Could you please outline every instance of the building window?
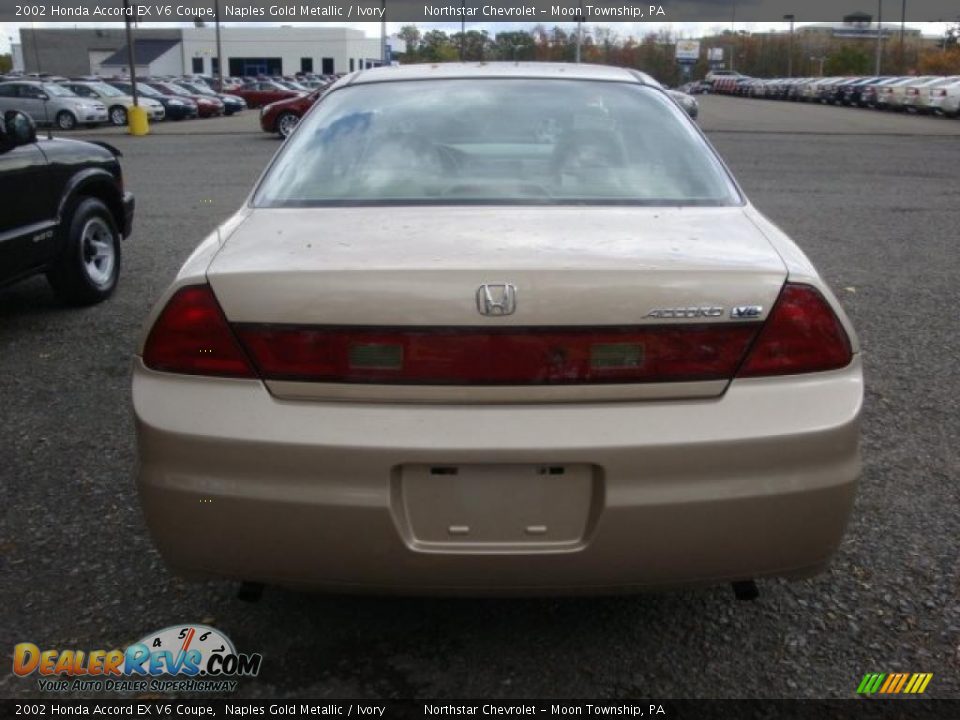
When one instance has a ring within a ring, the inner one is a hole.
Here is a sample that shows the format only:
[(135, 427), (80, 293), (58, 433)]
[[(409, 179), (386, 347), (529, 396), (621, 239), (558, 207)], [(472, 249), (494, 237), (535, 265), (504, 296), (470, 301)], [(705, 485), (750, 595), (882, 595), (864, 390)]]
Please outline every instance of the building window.
[(313, 57), (301, 57), (300, 62), (300, 68), (301, 72), (306, 73), (313, 73)]
[(352, 72), (355, 70), (355, 59), (350, 57), (349, 62), (349, 71)]
[(229, 60), (229, 75), (235, 77), (265, 75), (271, 76), (276, 75), (282, 75), (282, 58), (233, 58), (232, 56)]
[(192, 72), (195, 74), (203, 74), (204, 70), (204, 61), (202, 57), (193, 57), (192, 60)]
[(322, 74), (327, 75), (331, 75), (335, 73), (334, 66), (334, 58), (322, 58)]
[(211, 72), (214, 76), (219, 74), (219, 58), (215, 57), (211, 57)]

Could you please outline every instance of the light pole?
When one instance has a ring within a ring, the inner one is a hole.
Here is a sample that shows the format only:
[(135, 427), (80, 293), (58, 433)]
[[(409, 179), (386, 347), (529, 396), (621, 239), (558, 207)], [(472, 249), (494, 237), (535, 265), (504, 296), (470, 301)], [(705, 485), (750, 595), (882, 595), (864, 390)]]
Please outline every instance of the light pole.
[(385, 18), (386, 0), (381, 0), (382, 17), (381, 24), (381, 64), (385, 66), (389, 64), (387, 57), (388, 49), (386, 31), (386, 22)]
[(460, 62), (464, 62), (465, 56), (465, 0), (463, 0), (461, 5), (462, 9), (461, 18), (461, 30), (459, 48), (459, 56)]
[(731, 19), (731, 42), (730, 65), (730, 71), (735, 71), (736, 38), (735, 22), (736, 12), (736, 0), (733, 0), (732, 4)]
[(905, 69), (905, 51), (904, 47), (905, 35), (905, 22), (906, 0), (902, 0), (901, 21), (899, 43), (899, 69), (902, 73)]
[(880, 76), (881, 74), (882, 56), (882, 39), (883, 35), (882, 22), (882, 0), (878, 0), (877, 42), (876, 45), (875, 75)]
[(580, 3), (578, 3), (577, 18), (576, 43), (575, 44), (575, 62), (579, 64), (581, 60), (582, 30), (582, 9)]
[(782, 17), (790, 23), (788, 53), (788, 77), (793, 77), (793, 52), (794, 28), (795, 14), (786, 14)]
[(223, 93), (223, 83), (222, 50), (220, 28), (220, 0), (216, 0), (215, 9), (215, 24), (216, 36), (217, 58), (217, 92)]

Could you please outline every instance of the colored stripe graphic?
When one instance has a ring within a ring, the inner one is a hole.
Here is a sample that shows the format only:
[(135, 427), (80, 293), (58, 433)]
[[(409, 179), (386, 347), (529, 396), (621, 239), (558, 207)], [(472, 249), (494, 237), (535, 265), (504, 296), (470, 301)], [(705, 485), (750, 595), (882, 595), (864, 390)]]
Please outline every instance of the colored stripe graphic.
[(879, 689), (886, 675), (882, 673), (867, 673), (864, 677), (860, 685), (857, 690), (857, 694), (873, 694)]
[(872, 694), (876, 693), (885, 694), (922, 694), (933, 677), (933, 673), (866, 673), (856, 690), (857, 694)]
[(910, 694), (922, 694), (932, 678), (932, 673), (914, 673), (903, 692)]

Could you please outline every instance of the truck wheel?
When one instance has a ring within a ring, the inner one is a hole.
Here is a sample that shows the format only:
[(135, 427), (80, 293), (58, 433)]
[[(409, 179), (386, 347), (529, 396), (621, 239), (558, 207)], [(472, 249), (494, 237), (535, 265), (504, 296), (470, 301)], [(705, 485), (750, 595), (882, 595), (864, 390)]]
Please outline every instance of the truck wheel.
[(48, 280), (59, 298), (65, 302), (75, 305), (87, 305), (101, 302), (111, 295), (117, 285), (121, 262), (120, 236), (109, 209), (97, 198), (84, 198), (76, 205), (66, 228), (66, 236), (55, 264), (47, 274)]

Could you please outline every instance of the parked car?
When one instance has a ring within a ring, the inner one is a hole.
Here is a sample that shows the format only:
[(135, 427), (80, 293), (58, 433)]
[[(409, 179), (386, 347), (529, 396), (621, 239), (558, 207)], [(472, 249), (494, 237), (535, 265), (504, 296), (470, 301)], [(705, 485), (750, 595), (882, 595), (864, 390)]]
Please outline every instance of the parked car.
[(861, 105), (862, 95), (866, 87), (889, 79), (889, 76), (875, 76), (861, 79), (847, 85), (843, 88), (842, 97), (840, 101), (843, 105), (850, 106), (856, 106)]
[(947, 85), (941, 86), (930, 90), (929, 107), (931, 111), (945, 115), (949, 117), (956, 117), (960, 111), (960, 81), (956, 81)]
[(960, 76), (950, 76), (946, 77), (935, 77), (912, 83), (906, 86), (901, 106), (909, 112), (926, 113), (930, 110), (931, 91), (937, 88), (949, 85), (954, 82), (960, 81)]
[[(134, 106), (133, 98), (114, 87), (101, 81), (79, 81), (72, 80), (59, 83), (78, 96), (101, 101), (107, 108), (110, 121), (113, 125), (122, 126), (127, 124), (128, 116), (128, 110)], [(160, 121), (164, 119), (165, 113), (164, 106), (153, 98), (138, 98), (138, 104), (143, 107), (150, 121)]]
[(319, 89), (307, 95), (285, 99), (263, 106), (260, 111), (260, 125), (265, 132), (276, 133), (284, 138), (288, 137), (296, 127), (302, 117), (315, 103), (323, 93), (324, 89)]
[(907, 109), (907, 98), (912, 94), (911, 91), (921, 86), (924, 86), (939, 79), (937, 76), (918, 76), (913, 78), (905, 84), (899, 85), (894, 84), (892, 93), (887, 101), (888, 109), (899, 111), (903, 111)]
[(137, 80), (147, 86), (170, 97), (188, 98), (196, 104), (198, 111), (199, 117), (204, 118), (220, 116), (224, 114), (224, 105), (218, 98), (190, 92), (171, 81), (143, 80)]
[(651, 77), (626, 68), (558, 63), (476, 63), (374, 68), (333, 85), (284, 144), (243, 206), (196, 249), (151, 313), (133, 366), (132, 395), (138, 443), (138, 487), (147, 525), (162, 557), (175, 572), (261, 583), (375, 592), (548, 594), (728, 582), (744, 597), (761, 576), (802, 577), (823, 569), (842, 541), (857, 487), (863, 379), (857, 338), (841, 306), (800, 248), (751, 204), (693, 122)]
[(178, 87), (182, 88), (184, 92), (193, 95), (197, 95), (209, 98), (215, 98), (222, 102), (224, 107), (224, 114), (230, 116), (247, 108), (246, 102), (238, 96), (232, 94), (222, 93), (218, 93), (209, 88), (205, 83), (184, 80), (172, 83)]
[(878, 105), (878, 98), (882, 91), (889, 86), (895, 83), (903, 81), (902, 77), (891, 77), (866, 85), (863, 89), (861, 95), (860, 106), (865, 107), (876, 108)]
[(19, 110), (27, 114), (37, 124), (54, 124), (62, 130), (70, 130), (81, 124), (93, 127), (108, 120), (107, 107), (99, 100), (79, 97), (66, 88), (53, 82), (19, 80), (0, 83), (0, 111)]
[[(199, 111), (197, 105), (190, 97), (167, 95), (143, 83), (138, 81), (137, 90), (139, 96), (157, 101), (163, 105), (166, 118), (172, 120), (180, 120), (198, 117)], [(133, 90), (131, 81), (123, 79), (110, 79), (105, 82), (127, 94), (132, 94)]]
[(692, 95), (676, 90), (667, 90), (667, 92), (687, 113), (692, 119), (697, 119), (699, 112), (699, 104), (696, 99)]
[(878, 109), (900, 109), (906, 85), (916, 81), (917, 77), (902, 77), (893, 82), (879, 86), (874, 100), (874, 106)]
[(65, 302), (82, 305), (99, 302), (110, 296), (116, 287), (120, 273), (121, 241), (131, 234), (135, 203), (133, 195), (124, 189), (118, 151), (106, 144), (63, 139), (37, 139), (34, 123), (26, 113), (16, 110), (5, 110), (0, 123), (0, 194), (4, 210), (0, 214), (0, 285), (6, 285), (37, 274), (45, 274), (56, 294)]
[(233, 94), (244, 99), (249, 107), (256, 108), (284, 99), (302, 96), (306, 94), (284, 87), (272, 80), (251, 82), (247, 85), (233, 89)]

